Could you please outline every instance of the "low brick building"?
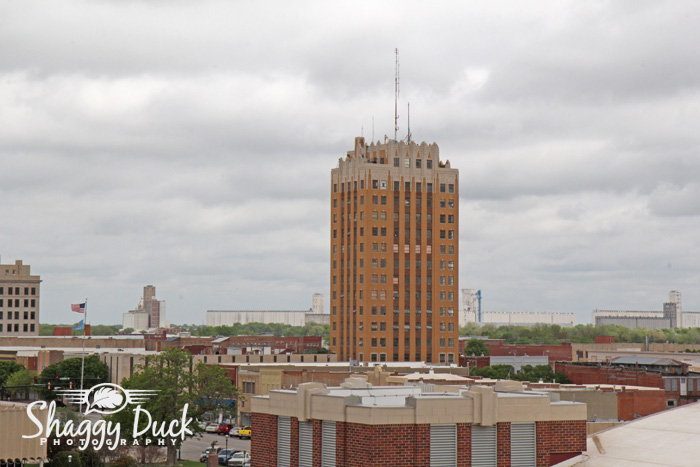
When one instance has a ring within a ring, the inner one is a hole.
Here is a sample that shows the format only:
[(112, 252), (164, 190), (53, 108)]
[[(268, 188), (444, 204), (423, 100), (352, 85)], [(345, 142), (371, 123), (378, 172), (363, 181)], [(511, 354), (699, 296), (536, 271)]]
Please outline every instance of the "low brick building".
[(420, 387), (404, 386), (373, 387), (363, 380), (350, 378), (341, 387), (329, 388), (319, 383), (303, 383), (295, 390), (279, 390), (252, 399), (252, 421), (253, 433), (251, 451), (254, 467), (325, 467), (386, 466), (397, 467), (451, 465), (462, 467), (528, 465), (549, 466), (580, 454), (586, 448), (586, 405), (574, 402), (553, 402), (547, 393), (526, 391), (520, 382), (500, 382), (493, 388), (479, 386), (452, 388), (450, 392), (424, 393)]
[(700, 400), (700, 374), (688, 371), (688, 366), (679, 361), (673, 364), (667, 359), (660, 359), (657, 366), (651, 359), (637, 359), (637, 364), (632, 364), (627, 360), (615, 359), (609, 362), (589, 363), (556, 362), (554, 371), (561, 371), (575, 384), (599, 384), (643, 386), (664, 389), (667, 408), (690, 403)]
[(491, 343), (487, 344), (489, 351), (489, 355), (494, 357), (513, 356), (547, 356), (551, 365), (556, 361), (573, 361), (573, 354), (572, 345), (569, 343), (563, 343), (558, 345), (542, 344), (507, 344), (501, 342), (497, 343)]

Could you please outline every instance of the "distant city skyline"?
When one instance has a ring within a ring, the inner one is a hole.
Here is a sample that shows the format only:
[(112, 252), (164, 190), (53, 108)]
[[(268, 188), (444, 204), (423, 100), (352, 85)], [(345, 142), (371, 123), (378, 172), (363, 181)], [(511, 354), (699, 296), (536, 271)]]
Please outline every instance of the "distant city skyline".
[(330, 298), (329, 174), (357, 135), (376, 142), (394, 134), (394, 48), (400, 57), (399, 139), (407, 134), (409, 101), (411, 131), (416, 142), (439, 143), (441, 157), (460, 169), (459, 288), (481, 289), (483, 310), (573, 312), (578, 323), (588, 323), (593, 309), (659, 310), (670, 289), (683, 292), (683, 310), (700, 310), (700, 135), (696, 129), (700, 114), (700, 63), (692, 46), (697, 38), (698, 3), (613, 2), (385, 3), (363, 6), (353, 2), (201, 3), (65, 1), (58, 4), (3, 2), (0, 6), (0, 171), (0, 262), (25, 261), (41, 279), (41, 323), (76, 323), (70, 304), (88, 299), (90, 323), (116, 324), (138, 304), (144, 284), (155, 284), (171, 322), (203, 324), (207, 309), (309, 309), (314, 292)]

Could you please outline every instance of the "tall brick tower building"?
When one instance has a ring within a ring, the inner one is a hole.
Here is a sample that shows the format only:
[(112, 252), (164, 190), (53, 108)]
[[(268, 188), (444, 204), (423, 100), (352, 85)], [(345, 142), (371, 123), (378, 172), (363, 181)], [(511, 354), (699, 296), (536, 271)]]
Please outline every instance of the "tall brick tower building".
[(450, 167), (449, 161), (440, 162), (438, 145), (434, 144), (394, 141), (366, 145), (363, 137), (357, 137), (353, 148), (331, 173), (331, 351), (337, 353), (339, 360), (378, 361), (420, 361), (443, 363), (458, 361), (458, 170)]

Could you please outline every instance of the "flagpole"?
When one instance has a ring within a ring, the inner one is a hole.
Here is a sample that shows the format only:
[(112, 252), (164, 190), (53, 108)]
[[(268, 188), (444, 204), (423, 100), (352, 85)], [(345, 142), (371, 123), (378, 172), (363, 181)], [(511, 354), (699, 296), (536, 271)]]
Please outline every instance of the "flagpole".
[[(86, 326), (88, 306), (87, 308), (87, 297), (85, 301), (83, 321), (83, 339), (82, 348), (81, 371), (81, 377), (80, 386), (81, 394), (83, 394), (84, 384), (84, 370), (85, 348)], [(81, 399), (81, 411), (82, 409), (82, 397)]]

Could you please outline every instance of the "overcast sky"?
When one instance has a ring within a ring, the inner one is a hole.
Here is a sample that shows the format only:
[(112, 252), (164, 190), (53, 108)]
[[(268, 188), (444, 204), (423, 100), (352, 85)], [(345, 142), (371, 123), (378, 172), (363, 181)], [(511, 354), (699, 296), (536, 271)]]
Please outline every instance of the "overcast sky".
[(660, 310), (671, 289), (682, 291), (684, 310), (700, 310), (700, 4), (695, 1), (377, 2), (85, 1), (37, 2), (0, 0), (0, 254), (4, 265), (20, 258), (42, 277), (41, 320), (52, 324), (77, 321), (69, 306), (88, 297), (91, 323), (121, 323), (121, 314), (137, 306), (144, 284), (154, 284), (172, 323), (203, 323), (207, 309), (309, 309), (313, 292), (329, 296), (329, 174), (359, 134), (378, 140), (393, 132), (394, 48), (399, 47), (401, 80), (399, 134), (405, 136), (408, 101), (413, 140), (439, 143), (441, 156), (460, 170), (460, 288), (482, 289), (484, 310), (574, 312), (578, 322), (588, 323), (594, 308)]

